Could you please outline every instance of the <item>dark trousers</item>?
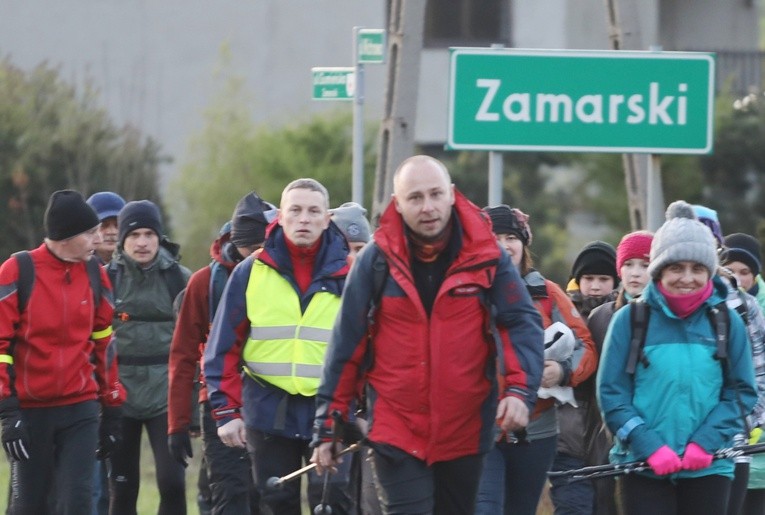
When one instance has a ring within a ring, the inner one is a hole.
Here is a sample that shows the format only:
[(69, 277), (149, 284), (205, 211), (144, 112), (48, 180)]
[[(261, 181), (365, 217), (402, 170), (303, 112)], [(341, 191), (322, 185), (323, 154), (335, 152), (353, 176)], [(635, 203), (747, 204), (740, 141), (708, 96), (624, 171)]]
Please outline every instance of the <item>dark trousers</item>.
[(731, 486), (728, 504), (727, 515), (741, 515), (747, 491), (747, 486), (749, 478), (749, 472), (750, 466), (749, 462), (735, 463), (734, 479)]
[(672, 480), (666, 479), (655, 479), (636, 474), (632, 474), (621, 477), (624, 509), (627, 515), (718, 515), (726, 513), (731, 484), (731, 480), (725, 476), (715, 475), (692, 478)]
[[(588, 480), (571, 483), (561, 477), (551, 481), (550, 496), (555, 508), (554, 515), (592, 515), (594, 509), (595, 493), (593, 482)], [(582, 459), (558, 452), (555, 456), (551, 470), (556, 471), (572, 470), (584, 467), (586, 462)]]
[(218, 436), (216, 424), (212, 416), (210, 404), (206, 401), (202, 406), (202, 423), (204, 452), (209, 486), (211, 494), (212, 515), (258, 515), (260, 512), (258, 507), (259, 497), (253, 481), (249, 457), (246, 450), (225, 446)]
[(477, 491), (484, 458), (483, 454), (471, 455), (430, 465), (423, 461), (410, 455), (399, 449), (385, 445), (375, 445), (372, 455), (372, 464), (379, 491), (384, 513), (390, 515), (472, 515), (474, 511)]
[(111, 461), (112, 469), (110, 479), (110, 515), (136, 515), (136, 505), (140, 482), (140, 457), (142, 428), (146, 428), (154, 459), (157, 483), (160, 495), (158, 515), (186, 515), (185, 478), (185, 468), (170, 455), (167, 442), (167, 412), (151, 419), (143, 420), (126, 417), (122, 418), (122, 443), (114, 452)]
[(742, 515), (765, 515), (765, 489), (749, 489), (745, 497), (744, 505), (742, 511)]
[(556, 451), (557, 436), (552, 436), (523, 444), (501, 441), (486, 455), (476, 505), (476, 515), (497, 515), (502, 513), (516, 515), (534, 515)]
[(379, 500), (371, 463), (372, 459), (372, 450), (364, 445), (360, 450), (353, 454), (351, 458), (350, 483), (349, 487), (354, 503), (357, 507), (359, 515), (382, 515), (382, 508)]
[[(253, 468), (253, 473), (257, 487), (261, 495), (261, 512), (272, 515), (301, 515), (301, 478), (283, 484), (281, 488), (271, 490), (267, 486), (267, 482), (270, 477), (282, 477), (308, 464), (313, 451), (308, 440), (287, 438), (247, 428), (247, 445)], [(335, 515), (352, 514), (352, 503), (348, 490), (349, 471), (351, 459), (347, 456), (338, 468), (337, 473), (327, 476), (326, 500)], [(307, 494), (311, 510), (322, 501), (325, 476), (319, 477), (312, 471), (306, 474), (308, 479)]]
[[(93, 474), (98, 433), (98, 402), (88, 401), (67, 406), (44, 408), (22, 409), (22, 418), (27, 428), (30, 445), (29, 449), (30, 459), (22, 462), (11, 461), (11, 495), (8, 513), (12, 515), (42, 515), (48, 513), (48, 506), (54, 507), (57, 515), (74, 515), (91, 514)], [(52, 492), (55, 497), (52, 501), (48, 498)]]

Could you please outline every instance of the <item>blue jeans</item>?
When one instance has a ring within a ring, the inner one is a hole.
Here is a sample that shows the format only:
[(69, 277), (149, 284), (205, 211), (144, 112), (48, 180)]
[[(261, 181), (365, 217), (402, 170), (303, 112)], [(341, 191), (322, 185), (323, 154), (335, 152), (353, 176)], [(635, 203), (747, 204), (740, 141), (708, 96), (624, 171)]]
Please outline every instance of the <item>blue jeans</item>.
[(499, 441), (487, 455), (485, 460), (478, 491), (475, 515), (495, 515), (503, 513), (517, 515), (534, 515), (555, 454), (557, 436), (532, 441), (527, 444), (516, 444)]
[[(555, 508), (555, 515), (592, 515), (595, 508), (594, 504), (595, 492), (593, 484), (590, 480), (568, 483), (563, 477), (551, 481), (550, 495)], [(554, 460), (552, 470), (559, 471), (571, 470), (581, 468), (586, 465), (585, 460), (562, 453), (557, 453)]]

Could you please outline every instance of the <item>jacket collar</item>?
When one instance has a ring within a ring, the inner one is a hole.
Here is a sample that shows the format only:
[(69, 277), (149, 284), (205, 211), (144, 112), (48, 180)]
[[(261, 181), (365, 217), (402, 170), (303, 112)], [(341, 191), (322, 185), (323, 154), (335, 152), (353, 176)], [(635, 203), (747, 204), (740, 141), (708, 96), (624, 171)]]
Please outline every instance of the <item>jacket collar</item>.
[[(347, 263), (348, 246), (344, 236), (334, 223), (330, 223), (328, 229), (323, 232), (321, 238), (321, 245), (316, 256), (313, 277), (334, 277), (341, 278), (347, 275), (349, 267)], [(269, 231), (262, 252), (255, 258), (282, 272), (288, 272), (292, 274), (292, 265), (286, 243), (283, 228), (277, 224), (269, 227)]]
[[(461, 239), (460, 250), (451, 268), (499, 260), (500, 252), (487, 215), (455, 188), (454, 192), (455, 202), (452, 211), (452, 216), (456, 217), (453, 236)], [(411, 255), (405, 232), (405, 227), (402, 216), (396, 211), (394, 204), (391, 200), (380, 219), (380, 225), (374, 236), (375, 242), (391, 261), (406, 269), (410, 269)]]

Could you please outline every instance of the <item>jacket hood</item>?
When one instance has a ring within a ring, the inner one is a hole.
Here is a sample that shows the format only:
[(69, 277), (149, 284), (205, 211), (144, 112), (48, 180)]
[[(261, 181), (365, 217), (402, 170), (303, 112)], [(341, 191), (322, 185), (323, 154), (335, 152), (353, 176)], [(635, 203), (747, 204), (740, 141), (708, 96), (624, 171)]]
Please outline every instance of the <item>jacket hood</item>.
[(213, 261), (219, 263), (229, 270), (232, 270), (237, 265), (239, 261), (235, 260), (234, 256), (238, 255), (231, 240), (231, 234), (230, 223), (227, 223), (221, 230), (218, 237), (213, 241), (210, 247), (210, 256)]

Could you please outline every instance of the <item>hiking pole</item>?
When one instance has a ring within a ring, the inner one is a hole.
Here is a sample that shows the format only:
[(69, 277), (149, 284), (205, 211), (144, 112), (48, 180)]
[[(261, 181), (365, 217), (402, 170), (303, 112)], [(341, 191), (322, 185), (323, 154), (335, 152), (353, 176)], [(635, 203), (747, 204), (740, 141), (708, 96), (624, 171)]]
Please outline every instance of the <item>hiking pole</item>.
[[(335, 458), (341, 457), (347, 454), (353, 453), (361, 449), (363, 439), (363, 435), (350, 429), (342, 420), (341, 415), (336, 411), (332, 413), (333, 423), (333, 444), (337, 443), (348, 438), (354, 438), (357, 440), (352, 444), (335, 454)], [(282, 488), (284, 484), (298, 478), (316, 468), (316, 463), (311, 463), (293, 472), (281, 477), (272, 477), (267, 480), (266, 487), (270, 489), (277, 489)], [(348, 430), (348, 435), (343, 434)]]
[[(316, 463), (312, 463), (282, 477), (277, 477), (275, 476), (268, 479), (266, 484), (267, 488), (274, 489), (279, 489), (285, 484), (307, 473), (316, 468)], [(342, 450), (334, 456), (339, 457), (358, 451), (361, 447), (361, 443), (357, 442)]]
[[(648, 470), (651, 467), (644, 461), (635, 461), (617, 464), (610, 464), (590, 466), (577, 469), (561, 471), (549, 471), (547, 476), (551, 479), (564, 478), (569, 483), (593, 479), (598, 479), (616, 476)], [(765, 443), (758, 443), (756, 444), (737, 446), (717, 450), (714, 454), (714, 459), (729, 459), (741, 456), (763, 453), (765, 452)]]

